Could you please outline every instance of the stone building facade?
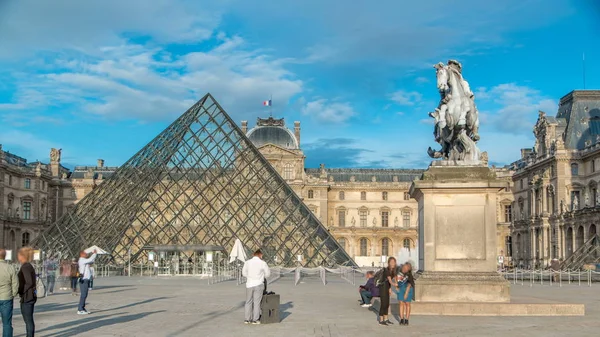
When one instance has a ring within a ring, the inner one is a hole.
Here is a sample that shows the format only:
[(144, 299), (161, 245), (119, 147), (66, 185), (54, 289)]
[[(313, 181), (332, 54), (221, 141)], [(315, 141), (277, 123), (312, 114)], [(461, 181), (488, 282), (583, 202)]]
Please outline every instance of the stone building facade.
[(597, 235), (600, 222), (600, 195), (597, 190), (600, 179), (600, 90), (577, 90), (570, 93), (560, 99), (555, 118), (541, 111), (533, 130), (536, 140), (533, 148), (523, 149), (521, 153), (521, 159), (511, 165), (510, 169), (515, 171), (512, 177), (514, 185), (513, 220), (511, 225), (513, 249), (513, 257), (516, 265), (532, 268), (547, 267), (552, 258), (567, 259), (593, 237)]
[(284, 119), (258, 119), (255, 127), (248, 129), (248, 123), (244, 120), (241, 125), (243, 131), (279, 173), (341, 244), (358, 265), (380, 265), (381, 255), (388, 256), (397, 255), (400, 248), (415, 249), (417, 242), (417, 202), (409, 197), (408, 192), (411, 182), (422, 174), (423, 170), (383, 169), (358, 169), (328, 168), (322, 163), (319, 169), (304, 168), (305, 156), (300, 145), (300, 122), (294, 122), (294, 131), (286, 128)]
[(0, 144), (0, 245), (5, 248), (14, 252), (21, 247), (28, 245), (34, 239), (51, 223), (64, 214), (68, 208), (73, 206), (114, 171), (117, 167), (105, 168), (102, 160), (98, 160), (98, 167), (77, 167), (72, 171), (61, 165), (61, 149), (51, 149), (50, 156), (50, 163), (34, 162), (30, 163), (24, 158), (4, 150)]
[[(401, 248), (413, 249), (417, 247), (418, 234), (417, 203), (408, 193), (412, 181), (419, 178), (424, 170), (412, 169), (375, 169), (329, 168), (324, 164), (317, 168), (305, 168), (305, 156), (301, 147), (301, 135), (300, 122), (294, 122), (293, 130), (287, 128), (283, 119), (258, 119), (255, 126), (249, 129), (246, 120), (241, 123), (242, 130), (279, 173), (359, 265), (380, 265), (381, 256), (397, 255)], [(45, 227), (60, 217), (96, 187), (115, 172), (118, 167), (107, 167), (100, 158), (95, 166), (76, 166), (71, 170), (61, 165), (61, 150), (51, 149), (50, 163), (28, 163), (25, 159), (0, 150), (0, 216), (1, 232), (0, 243), (9, 248), (17, 249), (34, 239)], [(514, 211), (514, 202), (511, 177), (514, 171), (508, 168), (495, 168), (497, 176), (507, 181), (507, 188), (501, 192), (498, 201), (498, 255), (504, 264), (508, 264), (511, 248), (510, 226)], [(24, 206), (28, 213), (25, 220), (23, 212)]]

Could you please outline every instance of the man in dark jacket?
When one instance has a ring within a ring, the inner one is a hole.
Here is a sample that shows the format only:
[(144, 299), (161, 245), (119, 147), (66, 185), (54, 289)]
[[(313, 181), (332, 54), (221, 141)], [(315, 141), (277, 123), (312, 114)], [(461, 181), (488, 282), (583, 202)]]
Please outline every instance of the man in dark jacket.
[(374, 297), (379, 297), (379, 289), (376, 285), (374, 275), (376, 274), (372, 271), (369, 271), (366, 273), (367, 281), (365, 285), (359, 287), (359, 292), (362, 300), (361, 307), (371, 307), (371, 299)]

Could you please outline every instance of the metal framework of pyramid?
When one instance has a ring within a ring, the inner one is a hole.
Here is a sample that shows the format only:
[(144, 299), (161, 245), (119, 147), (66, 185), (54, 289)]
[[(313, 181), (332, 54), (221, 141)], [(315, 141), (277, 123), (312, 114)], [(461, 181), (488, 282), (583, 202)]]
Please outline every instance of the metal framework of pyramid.
[(311, 267), (323, 265), (356, 265), (350, 257), (243, 133), (210, 94), (207, 94), (122, 166), (43, 233), (33, 244), (48, 254), (74, 257), (82, 249), (91, 245), (96, 245), (108, 251), (116, 264), (131, 261), (144, 261), (150, 245), (218, 245), (230, 250), (236, 238), (240, 239), (247, 249), (262, 249), (266, 262), (295, 267), (298, 254), (303, 256), (304, 266)]

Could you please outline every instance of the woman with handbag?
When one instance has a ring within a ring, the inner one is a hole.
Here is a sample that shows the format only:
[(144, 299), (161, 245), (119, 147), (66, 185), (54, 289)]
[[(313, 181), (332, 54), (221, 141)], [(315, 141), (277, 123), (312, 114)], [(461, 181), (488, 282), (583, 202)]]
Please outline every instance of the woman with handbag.
[(382, 270), (378, 283), (380, 297), (379, 320), (379, 325), (383, 326), (392, 325), (393, 323), (389, 321), (388, 316), (390, 304), (390, 298), (391, 286), (395, 285), (395, 281), (397, 265), (395, 257), (389, 257), (387, 266)]

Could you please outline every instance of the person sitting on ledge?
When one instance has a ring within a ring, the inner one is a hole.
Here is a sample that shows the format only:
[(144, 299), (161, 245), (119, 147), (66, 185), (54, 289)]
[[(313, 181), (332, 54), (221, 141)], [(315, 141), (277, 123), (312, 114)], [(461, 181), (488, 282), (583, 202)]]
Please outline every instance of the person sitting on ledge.
[(371, 307), (371, 299), (374, 297), (379, 297), (379, 288), (375, 285), (375, 281), (374, 277), (375, 273), (372, 271), (368, 271), (366, 274), (367, 281), (365, 285), (359, 287), (359, 291), (361, 298), (361, 307)]

